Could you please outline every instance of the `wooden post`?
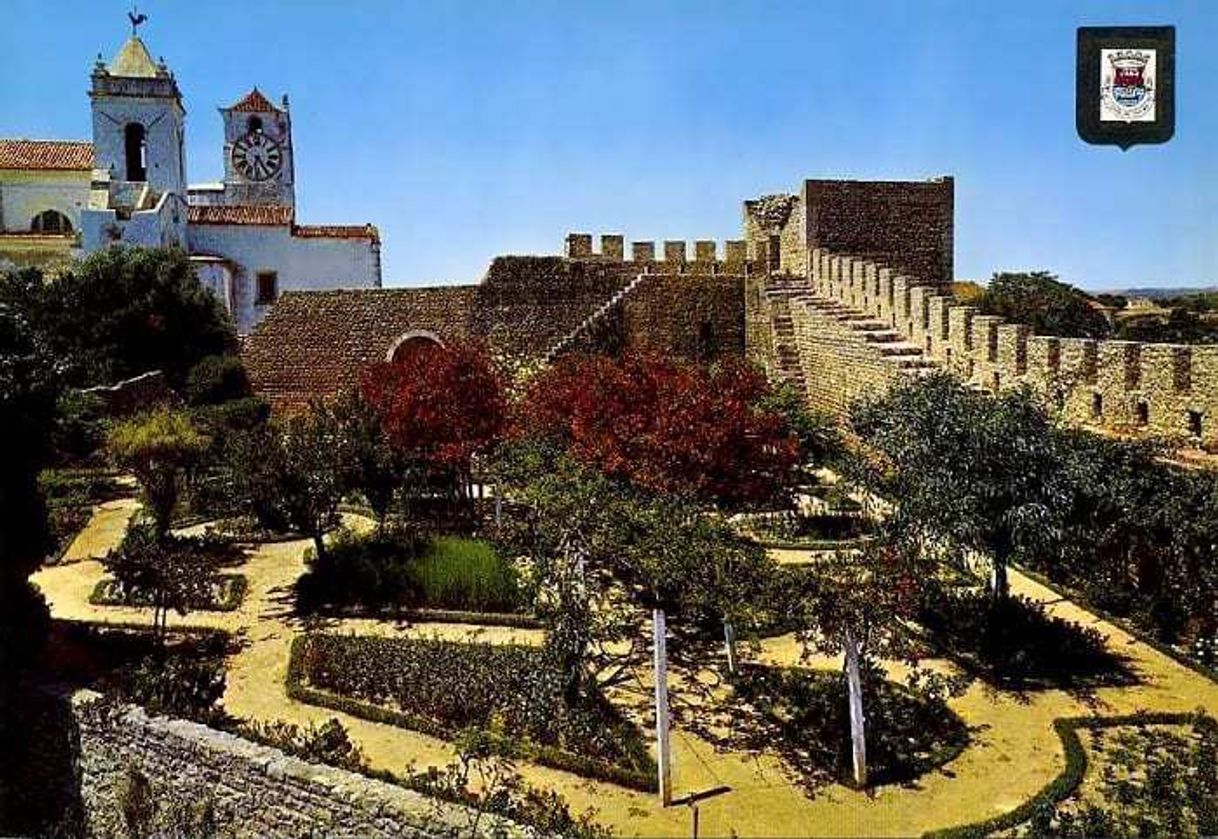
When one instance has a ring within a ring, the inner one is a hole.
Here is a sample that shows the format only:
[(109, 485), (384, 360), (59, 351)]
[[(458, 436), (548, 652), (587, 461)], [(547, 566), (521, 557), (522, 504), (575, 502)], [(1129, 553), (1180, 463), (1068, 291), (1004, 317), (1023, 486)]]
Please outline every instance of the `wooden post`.
[(846, 672), (848, 687), (848, 700), (851, 731), (853, 765), (855, 782), (859, 788), (866, 787), (867, 777), (864, 719), (858, 646), (852, 631), (847, 628), (844, 639)]
[(495, 490), (495, 521), (496, 527), (502, 527), (502, 498), (500, 492), (501, 486), (496, 483)]
[(659, 791), (663, 807), (670, 806), (672, 799), (671, 766), (671, 747), (670, 743), (666, 643), (666, 623), (665, 614), (662, 609), (654, 609), (653, 614), (653, 632), (657, 754)]

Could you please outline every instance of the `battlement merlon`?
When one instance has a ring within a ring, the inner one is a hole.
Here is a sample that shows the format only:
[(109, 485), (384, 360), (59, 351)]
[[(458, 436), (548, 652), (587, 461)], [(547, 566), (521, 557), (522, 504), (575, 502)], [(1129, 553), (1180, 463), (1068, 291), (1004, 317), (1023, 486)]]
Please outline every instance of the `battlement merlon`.
[[(663, 240), (660, 253), (654, 240), (637, 240), (631, 242), (630, 262), (663, 265), (680, 268), (693, 273), (706, 270), (715, 272), (744, 273), (747, 267), (747, 243), (743, 240), (727, 240), (722, 243), (722, 257), (719, 242), (707, 238), (693, 241), (693, 257), (690, 261), (688, 243), (684, 240)], [(600, 250), (593, 250), (594, 235), (585, 233), (568, 233), (564, 240), (563, 256), (570, 259), (595, 260), (610, 262), (626, 262), (626, 240), (622, 234), (612, 233), (599, 234)]]

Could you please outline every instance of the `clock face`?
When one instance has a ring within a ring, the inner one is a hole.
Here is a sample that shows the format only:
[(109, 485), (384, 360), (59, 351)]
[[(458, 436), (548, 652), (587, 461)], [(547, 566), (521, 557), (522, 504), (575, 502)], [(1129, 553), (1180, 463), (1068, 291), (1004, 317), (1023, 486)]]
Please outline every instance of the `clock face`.
[(261, 132), (252, 132), (238, 139), (234, 144), (232, 152), (232, 161), (234, 168), (247, 178), (256, 181), (264, 181), (276, 175), (282, 166), (283, 154), (279, 144)]

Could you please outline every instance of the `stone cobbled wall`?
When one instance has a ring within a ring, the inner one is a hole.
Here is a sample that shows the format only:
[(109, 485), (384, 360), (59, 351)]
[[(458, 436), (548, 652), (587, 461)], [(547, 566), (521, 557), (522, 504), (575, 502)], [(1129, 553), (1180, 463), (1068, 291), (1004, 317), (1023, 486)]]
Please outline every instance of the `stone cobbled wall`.
[(126, 837), (123, 808), (133, 771), (150, 782), (151, 799), (162, 813), (183, 802), (212, 809), (216, 835), (243, 837), (302, 837), (325, 836), (402, 837), (417, 839), (472, 835), (476, 823), (476, 835), (531, 836), (531, 831), (486, 815), (478, 823), (472, 810), (431, 799), (404, 788), (331, 767), (305, 762), (272, 748), (191, 722), (152, 717), (136, 706), (113, 706), (89, 691), (78, 691), (71, 699), (72, 714), (78, 731), (79, 798), (89, 835), (100, 837)]
[[(814, 297), (834, 302), (897, 330), (937, 366), (953, 371), (976, 386), (995, 391), (1027, 385), (1072, 423), (1124, 434), (1147, 435), (1185, 442), (1190, 440), (1210, 446), (1218, 443), (1218, 346), (1153, 344), (1123, 341), (1063, 338), (1031, 335), (1027, 326), (979, 314), (975, 308), (959, 304), (940, 288), (876, 261), (817, 248), (810, 251), (808, 280)], [(832, 357), (823, 352), (808, 359), (808, 363), (856, 364), (855, 359), (844, 350)], [(836, 378), (831, 370), (817, 367), (822, 378)], [(865, 368), (856, 368), (859, 375), (866, 375)]]

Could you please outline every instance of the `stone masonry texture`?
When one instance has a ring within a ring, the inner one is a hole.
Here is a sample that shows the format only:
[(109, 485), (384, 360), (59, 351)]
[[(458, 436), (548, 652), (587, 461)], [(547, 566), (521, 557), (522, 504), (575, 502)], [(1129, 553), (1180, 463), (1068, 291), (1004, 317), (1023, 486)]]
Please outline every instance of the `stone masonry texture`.
[(324, 765), (305, 762), (277, 750), (192, 722), (149, 716), (139, 707), (111, 704), (90, 691), (79, 691), (68, 699), (70, 723), (75, 727), (78, 808), (87, 834), (102, 839), (127, 836), (122, 804), (134, 776), (145, 778), (157, 813), (167, 813), (184, 802), (192, 808), (210, 810), (217, 835), (236, 837), (299, 837), (344, 836), (421, 839), (471, 835), (471, 828), (477, 823), (477, 835), (533, 836), (534, 831), (488, 816), (477, 822), (473, 810), (432, 799), (402, 787)]

